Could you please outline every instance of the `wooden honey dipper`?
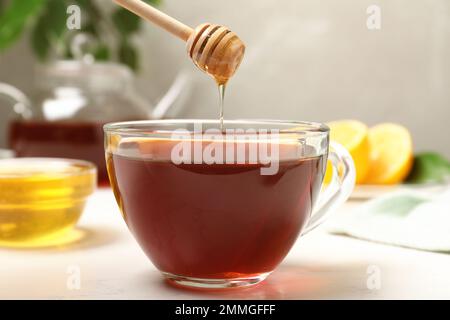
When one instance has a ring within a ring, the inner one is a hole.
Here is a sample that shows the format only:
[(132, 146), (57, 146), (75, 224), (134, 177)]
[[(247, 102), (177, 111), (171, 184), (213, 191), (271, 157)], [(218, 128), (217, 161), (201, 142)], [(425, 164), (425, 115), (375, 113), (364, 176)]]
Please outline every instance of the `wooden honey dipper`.
[(245, 50), (245, 45), (235, 33), (231, 31), (226, 27), (208, 23), (204, 23), (193, 29), (188, 26), (169, 16), (140, 0), (114, 0), (116, 3), (139, 16), (155, 24), (183, 40), (187, 42), (187, 51), (189, 56), (198, 67), (205, 72), (213, 76), (218, 84), (225, 84), (232, 76), (239, 66), (243, 58)]

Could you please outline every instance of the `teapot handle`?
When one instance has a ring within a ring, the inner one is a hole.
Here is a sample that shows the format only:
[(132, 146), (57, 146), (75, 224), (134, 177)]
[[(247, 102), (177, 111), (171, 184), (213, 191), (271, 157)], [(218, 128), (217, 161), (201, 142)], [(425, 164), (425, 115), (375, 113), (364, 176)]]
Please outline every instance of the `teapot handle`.
[(31, 107), (31, 103), (27, 96), (21, 91), (15, 87), (11, 85), (4, 83), (0, 83), (0, 97), (4, 97), (11, 102), (10, 106), (16, 115), (20, 115), (24, 119), (29, 119), (32, 115)]
[(160, 100), (151, 112), (151, 119), (161, 119), (167, 116), (169, 113), (174, 114), (178, 111), (184, 103), (188, 96), (190, 92), (190, 86), (189, 75), (185, 72), (181, 71), (176, 77), (174, 81), (164, 96)]

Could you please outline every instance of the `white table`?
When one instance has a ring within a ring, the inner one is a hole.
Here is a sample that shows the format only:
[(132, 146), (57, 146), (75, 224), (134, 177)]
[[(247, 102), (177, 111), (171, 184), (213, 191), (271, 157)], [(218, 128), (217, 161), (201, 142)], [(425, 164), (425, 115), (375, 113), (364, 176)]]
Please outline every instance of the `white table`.
[[(398, 298), (450, 298), (450, 255), (417, 251), (367, 242), (328, 234), (323, 226), (299, 240), (283, 263), (264, 283), (250, 288), (211, 293), (205, 293), (176, 289), (166, 284), (132, 237), (123, 221), (110, 189), (102, 189), (93, 195), (79, 224), (78, 235), (83, 235), (80, 239), (62, 246), (28, 250), (0, 249), (0, 298), (65, 299), (227, 299), (231, 298), (254, 299), (316, 299), (335, 298), (340, 299), (353, 298), (357, 299)], [(358, 203), (348, 202), (331, 219), (338, 219)], [(379, 283), (380, 289), (375, 288)]]

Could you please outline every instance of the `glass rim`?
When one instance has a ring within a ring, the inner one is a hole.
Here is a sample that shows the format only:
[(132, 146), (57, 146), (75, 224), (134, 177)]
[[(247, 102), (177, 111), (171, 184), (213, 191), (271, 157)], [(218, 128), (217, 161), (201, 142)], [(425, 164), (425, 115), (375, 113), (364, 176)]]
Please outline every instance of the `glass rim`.
[[(64, 158), (46, 157), (25, 157), (21, 158), (8, 158), (0, 159), (0, 168), (5, 166), (8, 167), (9, 172), (0, 170), (0, 179), (21, 178), (28, 178), (38, 174), (48, 174), (51, 178), (52, 176), (65, 177), (71, 177), (89, 174), (97, 174), (97, 167), (91, 162), (85, 160)], [(21, 165), (21, 171), (11, 169), (10, 167), (16, 164)], [(29, 170), (25, 165), (39, 167), (39, 170)], [(70, 169), (63, 171), (62, 167)]]
[[(139, 136), (148, 136), (153, 135), (156, 133), (170, 133), (179, 128), (165, 130), (163, 129), (153, 130), (152, 132), (148, 132), (148, 126), (167, 126), (193, 124), (197, 123), (208, 124), (220, 124), (220, 120), (208, 119), (163, 119), (161, 120), (141, 120), (135, 121), (113, 122), (105, 124), (103, 127), (104, 133), (115, 133), (124, 135)], [(255, 129), (259, 129), (258, 126), (286, 126), (286, 128), (272, 128), (275, 129), (279, 129), (279, 134), (323, 135), (326, 136), (330, 130), (328, 126), (323, 123), (307, 121), (285, 120), (257, 119), (238, 119), (234, 120), (223, 120), (224, 125), (255, 125)], [(195, 133), (195, 131), (182, 128), (191, 133)]]

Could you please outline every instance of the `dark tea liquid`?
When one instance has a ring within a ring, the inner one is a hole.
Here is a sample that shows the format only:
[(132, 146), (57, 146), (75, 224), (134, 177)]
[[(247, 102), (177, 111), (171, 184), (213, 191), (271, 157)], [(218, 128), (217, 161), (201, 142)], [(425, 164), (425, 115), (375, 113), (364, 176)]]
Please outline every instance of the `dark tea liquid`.
[(10, 124), (9, 141), (10, 147), (15, 151), (18, 157), (49, 157), (68, 158), (86, 160), (94, 163), (98, 169), (98, 179), (100, 184), (108, 184), (108, 179), (105, 162), (103, 140), (103, 123), (89, 122), (57, 122), (35, 121), (17, 121)]
[[(169, 160), (165, 161), (112, 154), (107, 154), (107, 162), (115, 194), (127, 224), (142, 248), (159, 270), (169, 273), (188, 277), (221, 279), (245, 277), (272, 271), (288, 253), (308, 219), (320, 189), (324, 171), (324, 160), (322, 156), (280, 162), (278, 174), (272, 175), (260, 175), (261, 164), (187, 164), (175, 165)], [(158, 142), (152, 142), (148, 150), (158, 150)]]

